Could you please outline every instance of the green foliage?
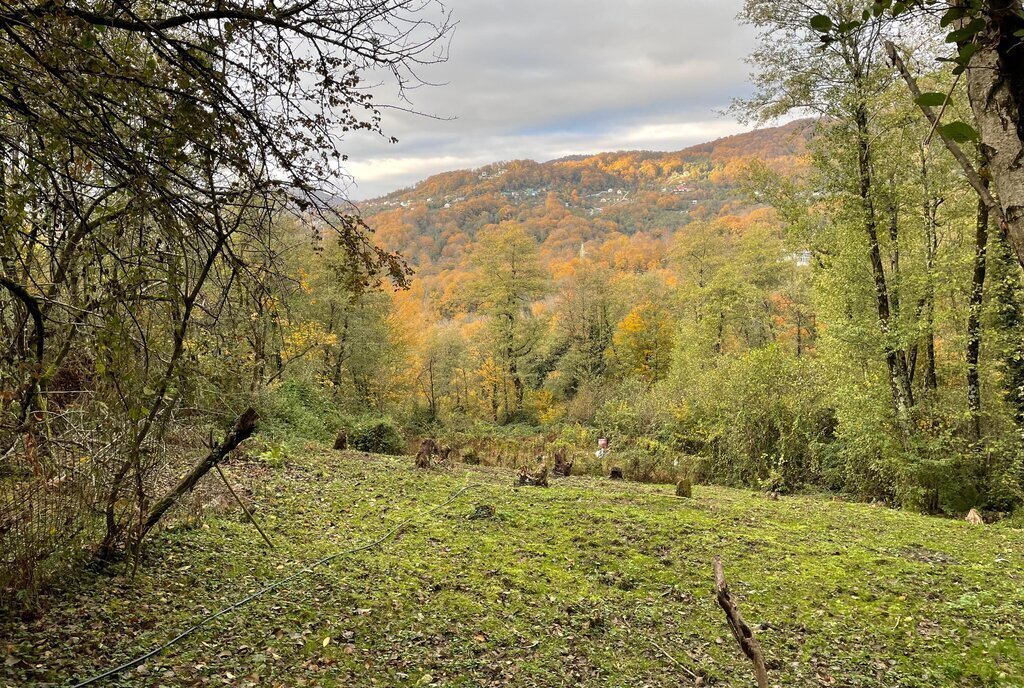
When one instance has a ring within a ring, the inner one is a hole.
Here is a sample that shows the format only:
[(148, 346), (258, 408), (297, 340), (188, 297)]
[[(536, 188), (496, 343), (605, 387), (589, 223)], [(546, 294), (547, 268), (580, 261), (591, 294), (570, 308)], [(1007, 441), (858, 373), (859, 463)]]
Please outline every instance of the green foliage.
[(732, 357), (723, 358), (714, 367), (699, 366), (681, 356), (669, 384), (675, 396), (687, 401), (676, 425), (686, 444), (700, 449), (709, 459), (702, 467), (702, 479), (734, 484), (761, 485), (777, 491), (797, 490), (806, 483), (822, 484), (826, 479), (825, 470), (832, 451), (829, 445), (834, 440), (835, 422), (824, 403), (824, 392), (817, 368), (809, 358), (794, 358), (777, 346), (769, 346)]
[(939, 129), (941, 133), (959, 143), (964, 143), (978, 140), (978, 133), (972, 126), (962, 121), (954, 121), (942, 125)]
[(628, 379), (608, 390), (606, 399), (595, 416), (595, 426), (614, 440), (618, 438), (641, 438), (669, 443), (673, 441), (674, 414), (676, 401), (669, 395), (664, 387), (654, 386), (640, 379)]
[(343, 418), (328, 392), (323, 387), (300, 378), (292, 378), (267, 389), (260, 408), (261, 414), (262, 434), (281, 440), (297, 439), (319, 441), (325, 443), (331, 442), (343, 425)]
[(370, 417), (359, 420), (351, 429), (349, 436), (349, 444), (352, 448), (371, 453), (389, 455), (398, 455), (408, 453), (408, 444), (399, 427), (392, 419), (385, 417)]
[(832, 19), (826, 15), (819, 14), (812, 17), (809, 23), (812, 29), (824, 33), (831, 31), (833, 24)]
[(286, 465), (287, 449), (284, 442), (266, 441), (262, 450), (255, 453), (256, 458), (271, 468), (280, 469)]
[(925, 92), (915, 99), (915, 102), (919, 105), (931, 107), (941, 107), (947, 100), (947, 94), (935, 92)]

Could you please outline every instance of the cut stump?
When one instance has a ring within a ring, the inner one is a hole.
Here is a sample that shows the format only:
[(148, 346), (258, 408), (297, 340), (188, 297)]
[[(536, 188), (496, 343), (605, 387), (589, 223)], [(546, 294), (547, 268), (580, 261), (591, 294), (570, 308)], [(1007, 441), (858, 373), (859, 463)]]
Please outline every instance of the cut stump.
[(542, 465), (540, 471), (535, 475), (529, 474), (526, 468), (522, 468), (517, 479), (517, 486), (525, 486), (548, 487), (548, 469), (546, 465)]

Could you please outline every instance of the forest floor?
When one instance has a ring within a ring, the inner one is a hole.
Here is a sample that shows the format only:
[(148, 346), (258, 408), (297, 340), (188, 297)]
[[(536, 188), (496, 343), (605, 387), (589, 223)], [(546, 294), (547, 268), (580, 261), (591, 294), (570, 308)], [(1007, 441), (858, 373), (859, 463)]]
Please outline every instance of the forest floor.
[[(796, 496), (770, 501), (760, 493), (697, 485), (692, 499), (674, 499), (671, 488), (576, 477), (552, 482), (551, 488), (513, 488), (511, 472), (484, 468), (417, 471), (410, 460), (311, 449), (306, 458), (277, 469), (235, 463), (231, 474), (257, 476), (258, 517), (278, 547), (267, 549), (254, 527), (232, 512), (163, 530), (152, 540), (134, 577), (83, 572), (44, 595), (36, 619), (0, 619), (0, 685), (70, 685), (161, 644), (206, 615), (322, 557), (376, 538), (417, 513), (415, 522), (378, 547), (345, 556), (215, 621), (137, 668), (94, 685), (210, 686), (620, 686), (753, 685), (751, 666), (740, 652), (713, 597), (712, 557), (719, 553), (744, 617), (756, 628), (775, 686), (1024, 686), (1024, 531), (1001, 525), (982, 527), (819, 497)], [(469, 518), (479, 503), (495, 507), (493, 518)], [(445, 508), (424, 514), (466, 485), (473, 485)]]

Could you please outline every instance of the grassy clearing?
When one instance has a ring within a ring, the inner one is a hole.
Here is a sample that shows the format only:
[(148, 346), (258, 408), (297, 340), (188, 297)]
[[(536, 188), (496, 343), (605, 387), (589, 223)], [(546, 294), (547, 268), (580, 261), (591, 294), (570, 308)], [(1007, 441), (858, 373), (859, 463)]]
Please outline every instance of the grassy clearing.
[[(691, 501), (669, 498), (669, 487), (616, 483), (586, 477), (558, 481), (549, 489), (512, 489), (510, 472), (489, 469), (416, 472), (410, 460), (316, 450), (300, 462), (258, 475), (259, 516), (279, 547), (269, 552), (254, 529), (232, 513), (206, 519), (201, 526), (166, 529), (153, 541), (134, 580), (84, 573), (47, 597), (38, 619), (0, 621), (7, 660), (0, 667), (0, 685), (67, 684), (124, 660), (169, 638), (205, 614), (302, 567), (303, 563), (376, 536), (469, 483), (478, 483), (451, 506), (425, 517), (379, 548), (344, 558), (210, 625), (147, 664), (103, 685), (516, 686), (674, 686), (692, 683), (653, 643), (714, 685), (752, 686), (751, 669), (738, 650), (712, 597), (711, 557), (720, 552), (744, 615), (758, 630), (775, 686), (1024, 686), (1024, 532), (1005, 526), (986, 527), (810, 497), (785, 497), (775, 502), (745, 491), (698, 486)], [(467, 518), (479, 502), (497, 508), (493, 519)]]

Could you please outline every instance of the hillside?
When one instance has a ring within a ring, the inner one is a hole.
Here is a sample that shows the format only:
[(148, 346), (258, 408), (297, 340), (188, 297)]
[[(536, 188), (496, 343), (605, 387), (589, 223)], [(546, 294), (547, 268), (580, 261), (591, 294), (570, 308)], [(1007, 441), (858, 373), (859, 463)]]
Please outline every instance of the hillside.
[[(42, 620), (0, 621), (7, 648), (0, 685), (68, 684), (104, 670), (165, 642), (203, 617), (326, 556), (372, 541), (411, 517), (414, 522), (380, 546), (342, 557), (216, 620), (161, 654), (101, 685), (366, 686), (753, 686), (751, 667), (734, 642), (712, 592), (712, 556), (721, 553), (734, 595), (763, 646), (773, 686), (967, 687), (1024, 685), (1024, 635), (1018, 619), (1024, 598), (1021, 531), (1004, 526), (987, 527), (805, 496), (769, 501), (762, 494), (700, 485), (690, 500), (672, 498), (671, 488), (578, 477), (556, 480), (549, 489), (513, 488), (511, 470), (463, 467), (437, 471), (416, 470), (411, 460), (308, 448), (282, 469), (236, 459), (226, 470), (260, 505), (259, 517), (278, 549), (268, 550), (218, 482), (208, 485), (203, 500), (216, 506), (202, 522), (180, 519), (153, 541), (132, 580), (91, 573), (69, 578), (48, 599)], [(479, 503), (496, 507), (492, 518), (469, 518)]]
[(540, 243), (544, 256), (565, 258), (581, 251), (591, 254), (613, 251), (628, 243), (637, 255), (631, 268), (643, 269), (662, 260), (664, 242), (693, 220), (749, 213), (752, 209), (738, 185), (740, 175), (748, 160), (757, 159), (779, 172), (794, 174), (806, 169), (807, 144), (813, 128), (811, 120), (798, 120), (779, 127), (756, 130), (668, 153), (643, 151), (574, 156), (542, 163), (526, 160), (498, 162), (479, 169), (455, 171), (432, 176), (413, 187), (361, 204), (361, 210), (384, 248), (401, 253), (423, 276), (458, 265), (480, 228), (510, 220), (521, 222)]

